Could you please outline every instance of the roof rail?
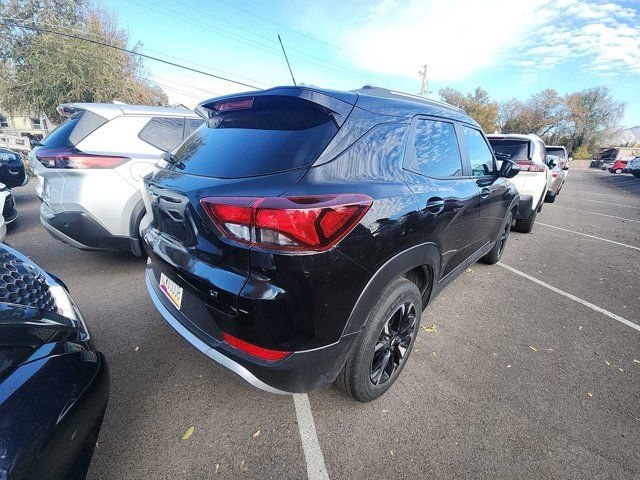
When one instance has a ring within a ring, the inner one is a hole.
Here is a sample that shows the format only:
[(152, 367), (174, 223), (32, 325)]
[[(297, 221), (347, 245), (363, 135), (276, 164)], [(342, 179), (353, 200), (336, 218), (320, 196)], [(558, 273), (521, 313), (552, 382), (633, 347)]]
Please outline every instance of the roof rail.
[(427, 104), (436, 105), (466, 114), (465, 110), (445, 102), (432, 99), (417, 95), (393, 90), (383, 87), (368, 84), (353, 92), (359, 92), (376, 96), (400, 99), (407, 98), (411, 100)]

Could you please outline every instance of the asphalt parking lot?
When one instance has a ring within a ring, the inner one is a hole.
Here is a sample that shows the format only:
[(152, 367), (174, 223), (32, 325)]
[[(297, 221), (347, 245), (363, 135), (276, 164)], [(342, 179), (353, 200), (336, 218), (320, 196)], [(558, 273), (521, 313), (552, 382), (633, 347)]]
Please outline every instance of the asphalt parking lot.
[[(640, 179), (605, 172), (572, 170), (555, 204), (545, 204), (532, 235), (513, 232), (500, 266), (473, 265), (426, 309), (414, 353), (394, 387), (380, 399), (368, 404), (355, 403), (333, 387), (307, 395), (311, 410), (304, 409), (306, 397), (277, 396), (258, 391), (223, 373), (174, 333), (155, 310), (148, 297), (143, 277), (145, 261), (123, 254), (78, 251), (51, 238), (39, 223), (34, 183), (14, 190), (20, 217), (8, 232), (6, 241), (67, 283), (101, 350), (107, 355), (111, 369), (111, 396), (89, 477), (94, 479), (135, 478), (340, 478), (640, 478), (640, 209)], [(182, 436), (193, 425), (193, 433), (184, 441)]]

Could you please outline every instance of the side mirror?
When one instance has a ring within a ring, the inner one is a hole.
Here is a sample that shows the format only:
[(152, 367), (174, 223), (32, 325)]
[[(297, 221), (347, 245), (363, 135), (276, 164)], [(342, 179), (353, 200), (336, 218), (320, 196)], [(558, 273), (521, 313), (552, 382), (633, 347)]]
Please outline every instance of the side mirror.
[(499, 174), (500, 177), (508, 178), (513, 178), (519, 173), (520, 169), (519, 165), (508, 159), (504, 159), (500, 167)]
[(556, 168), (557, 164), (552, 158), (548, 157), (546, 163), (550, 170), (551, 169)]

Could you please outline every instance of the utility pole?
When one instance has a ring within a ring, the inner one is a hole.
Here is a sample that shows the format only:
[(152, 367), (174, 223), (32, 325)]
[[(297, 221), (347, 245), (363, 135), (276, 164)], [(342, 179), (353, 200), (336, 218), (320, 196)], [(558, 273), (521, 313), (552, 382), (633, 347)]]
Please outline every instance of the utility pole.
[(421, 88), (420, 95), (424, 96), (427, 91), (428, 84), (427, 75), (427, 65), (424, 65), (422, 70), (418, 72), (422, 77), (422, 84)]

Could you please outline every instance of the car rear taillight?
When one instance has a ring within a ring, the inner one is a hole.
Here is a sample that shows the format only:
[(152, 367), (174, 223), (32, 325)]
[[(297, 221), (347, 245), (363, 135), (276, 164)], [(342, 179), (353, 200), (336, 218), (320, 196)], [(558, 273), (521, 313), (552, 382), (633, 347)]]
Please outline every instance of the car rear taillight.
[(544, 172), (544, 166), (543, 164), (539, 164), (526, 160), (528, 161), (517, 161), (516, 163), (520, 166), (520, 170), (522, 171), (537, 172)]
[(311, 252), (326, 251), (335, 245), (355, 227), (374, 202), (370, 196), (359, 194), (337, 194), (294, 197), (209, 197), (203, 198), (200, 202), (205, 211), (224, 236), (239, 243), (280, 251), (295, 252)]
[(558, 174), (557, 172), (552, 172), (551, 176), (554, 178), (557, 178)]
[(64, 148), (66, 149), (52, 149), (40, 150), (36, 153), (36, 157), (41, 164), (47, 168), (72, 169), (105, 169), (114, 168), (121, 165), (131, 159), (126, 157), (116, 156), (87, 154), (76, 149)]
[(233, 347), (258, 358), (269, 361), (276, 361), (284, 359), (292, 353), (291, 351), (271, 350), (255, 345), (223, 332), (223, 338), (225, 342)]

